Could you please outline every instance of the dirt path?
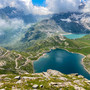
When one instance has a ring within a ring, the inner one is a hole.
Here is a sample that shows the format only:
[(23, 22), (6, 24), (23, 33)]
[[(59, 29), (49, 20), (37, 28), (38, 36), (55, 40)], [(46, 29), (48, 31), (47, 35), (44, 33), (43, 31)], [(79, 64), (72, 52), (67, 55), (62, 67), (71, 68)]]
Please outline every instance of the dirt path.
[(18, 62), (17, 62), (21, 57), (21, 55), (19, 53), (18, 56), (19, 54), (18, 58), (15, 59), (15, 63), (16, 65), (15, 69), (18, 69)]
[(10, 51), (8, 50), (1, 56), (0, 57), (1, 58), (5, 57), (5, 55), (9, 54)]
[(23, 66), (24, 66), (31, 62), (28, 58), (28, 56), (25, 63), (26, 64), (24, 64), (20, 66), (19, 65), (19, 69)]

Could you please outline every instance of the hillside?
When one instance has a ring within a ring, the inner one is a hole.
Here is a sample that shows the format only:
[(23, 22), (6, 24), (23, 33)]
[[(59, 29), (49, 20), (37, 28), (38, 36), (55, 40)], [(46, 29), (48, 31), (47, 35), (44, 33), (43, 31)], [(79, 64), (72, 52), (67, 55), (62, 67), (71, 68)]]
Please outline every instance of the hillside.
[(27, 58), (25, 58), (25, 57), (21, 55), (16, 52), (11, 51), (1, 48), (0, 49), (0, 74), (12, 74), (10, 73), (15, 74), (28, 73), (34, 72), (33, 71), (32, 62)]
[(25, 89), (29, 90), (33, 89), (46, 90), (89, 90), (90, 88), (90, 81), (86, 79), (82, 76), (77, 74), (72, 74), (66, 75), (54, 70), (47, 70), (47, 72), (27, 74), (25, 74), (18, 76), (15, 74), (11, 75), (13, 74), (8, 74), (0, 75), (0, 89), (9, 90), (15, 90), (22, 89), (26, 90)]
[(78, 44), (79, 48), (74, 47), (76, 48), (68, 48), (69, 51), (73, 52), (80, 53), (86, 56), (84, 60), (83, 59), (85, 67), (89, 72), (90, 74), (90, 35), (87, 35), (82, 38), (74, 40), (77, 44)]

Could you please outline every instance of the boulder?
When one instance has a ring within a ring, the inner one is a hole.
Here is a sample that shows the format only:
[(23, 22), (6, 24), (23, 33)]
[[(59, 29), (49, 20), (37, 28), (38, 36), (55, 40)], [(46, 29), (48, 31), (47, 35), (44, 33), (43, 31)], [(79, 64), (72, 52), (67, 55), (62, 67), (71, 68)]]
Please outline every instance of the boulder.
[(47, 72), (43, 72), (43, 76), (48, 77), (50, 76)]
[(41, 88), (43, 88), (43, 85), (40, 85)]
[(74, 86), (75, 90), (85, 90), (85, 89), (76, 85)]
[(20, 80), (21, 78), (21, 76), (17, 76), (14, 78)]
[(72, 77), (77, 76), (78, 76), (78, 73), (74, 73), (76, 74), (69, 74), (68, 76)]
[(3, 84), (5, 83), (0, 83), (0, 88)]
[(61, 77), (57, 79), (59, 79), (65, 81), (68, 79), (64, 77)]
[(43, 77), (28, 77), (24, 76), (23, 78), (22, 76), (22, 79), (27, 80), (27, 79), (32, 80), (38, 79)]
[(90, 80), (88, 80), (84, 82), (86, 82), (86, 83), (90, 84)]
[(50, 75), (57, 76), (62, 76), (63, 74), (58, 71), (49, 69), (48, 71), (47, 69), (47, 73)]
[(37, 89), (39, 86), (36, 84), (32, 86), (33, 89)]
[(15, 83), (17, 84), (21, 84), (23, 82), (20, 80)]
[(80, 75), (79, 74), (78, 78), (84, 78), (84, 76)]

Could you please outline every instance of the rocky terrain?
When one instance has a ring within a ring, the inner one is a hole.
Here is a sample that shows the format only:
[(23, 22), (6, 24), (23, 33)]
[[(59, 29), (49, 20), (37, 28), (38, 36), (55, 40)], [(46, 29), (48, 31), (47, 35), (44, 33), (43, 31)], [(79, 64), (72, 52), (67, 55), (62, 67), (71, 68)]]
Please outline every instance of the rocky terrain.
[(82, 76), (77, 74), (72, 74), (66, 75), (59, 72), (55, 70), (47, 70), (47, 72), (38, 73), (24, 74), (17, 76), (19, 75), (13, 74), (6, 74), (0, 75), (0, 90), (30, 90), (34, 89), (45, 90), (90, 90), (90, 81), (86, 79)]

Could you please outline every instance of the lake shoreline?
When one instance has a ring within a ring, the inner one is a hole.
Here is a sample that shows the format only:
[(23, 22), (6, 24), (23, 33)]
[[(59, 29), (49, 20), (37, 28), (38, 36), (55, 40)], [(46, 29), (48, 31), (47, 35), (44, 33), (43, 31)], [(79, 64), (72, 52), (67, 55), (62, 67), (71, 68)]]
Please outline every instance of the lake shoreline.
[[(87, 57), (85, 55), (81, 53), (71, 52), (69, 50), (65, 49), (62, 50), (65, 50), (71, 53), (79, 54), (83, 56), (84, 56), (81, 61), (81, 65), (82, 64), (84, 69), (88, 72), (89, 75), (90, 73), (87, 69), (86, 70), (84, 63), (84, 59)], [(50, 50), (44, 53), (36, 60), (32, 61), (33, 65), (34, 68), (34, 61), (37, 61), (42, 57), (46, 55), (46, 53), (52, 52), (50, 51), (57, 49), (62, 49), (60, 48), (51, 48)], [(35, 74), (35, 69), (34, 72)]]
[[(84, 59), (87, 57), (85, 55), (81, 53), (72, 52), (70, 53), (74, 53), (82, 55), (83, 57), (81, 61), (81, 63), (86, 71), (90, 74), (90, 73), (86, 68), (84, 64)], [(65, 50), (69, 52), (71, 52), (69, 50), (65, 49), (63, 50)]]

